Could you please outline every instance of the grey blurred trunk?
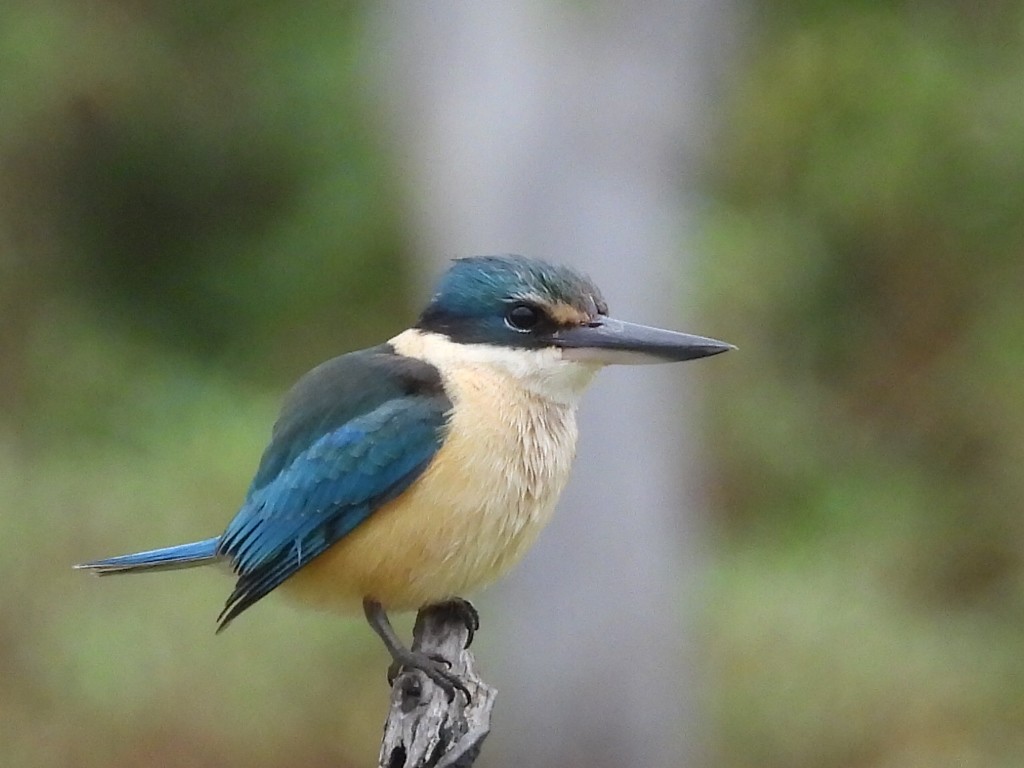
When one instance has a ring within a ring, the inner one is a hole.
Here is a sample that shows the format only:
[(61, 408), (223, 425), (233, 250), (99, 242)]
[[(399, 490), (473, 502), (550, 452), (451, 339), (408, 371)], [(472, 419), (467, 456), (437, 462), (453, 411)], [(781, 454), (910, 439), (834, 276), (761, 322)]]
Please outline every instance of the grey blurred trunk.
[[(714, 335), (679, 318), (692, 295), (684, 290), (692, 255), (686, 243), (696, 175), (693, 159), (704, 128), (709, 60), (722, 55), (722, 4), (707, 2), (651, 2), (638, 5), (475, 2), (392, 3), (377, 7), (386, 83), (404, 175), (412, 195), (413, 227), (427, 280), (453, 256), (497, 252), (517, 252), (578, 265), (603, 287), (615, 315)], [(481, 764), (516, 766), (641, 766), (651, 768), (702, 764), (700, 682), (692, 637), (702, 548), (696, 482), (694, 432), (697, 365), (611, 370), (603, 372), (582, 406), (580, 443), (574, 477), (551, 526), (515, 574), (484, 597), (480, 660), (484, 675), (500, 692), (493, 728)]]

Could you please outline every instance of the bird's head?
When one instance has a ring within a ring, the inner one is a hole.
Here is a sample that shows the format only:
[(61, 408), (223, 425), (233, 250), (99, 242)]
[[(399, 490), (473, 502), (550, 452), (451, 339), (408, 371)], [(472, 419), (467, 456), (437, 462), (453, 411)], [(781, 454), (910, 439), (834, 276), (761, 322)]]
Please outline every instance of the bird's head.
[(569, 268), (517, 255), (459, 258), (441, 279), (438, 288), (415, 326), (421, 332), (440, 334), (461, 348), (470, 359), (489, 362), (504, 367), (526, 383), (540, 384), (541, 389), (581, 390), (597, 369), (608, 364), (679, 362), (717, 354), (732, 349), (732, 345), (712, 339), (620, 321), (609, 316), (608, 307), (598, 287), (590, 279)]

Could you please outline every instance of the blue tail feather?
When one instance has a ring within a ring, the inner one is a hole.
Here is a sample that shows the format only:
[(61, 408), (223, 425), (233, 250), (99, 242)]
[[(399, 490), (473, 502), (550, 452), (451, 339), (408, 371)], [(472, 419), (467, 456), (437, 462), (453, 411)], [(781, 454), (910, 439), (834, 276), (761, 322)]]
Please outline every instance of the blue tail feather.
[(167, 570), (196, 567), (210, 563), (218, 559), (218, 547), (220, 540), (219, 536), (200, 541), (136, 553), (118, 556), (74, 565), (75, 568), (88, 570), (99, 575), (140, 571)]

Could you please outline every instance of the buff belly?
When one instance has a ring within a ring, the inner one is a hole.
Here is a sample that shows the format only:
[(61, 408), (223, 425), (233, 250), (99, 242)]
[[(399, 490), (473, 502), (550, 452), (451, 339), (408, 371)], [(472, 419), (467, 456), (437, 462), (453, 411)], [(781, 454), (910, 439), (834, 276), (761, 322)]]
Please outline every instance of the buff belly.
[(339, 610), (359, 610), (364, 598), (372, 598), (392, 610), (411, 610), (455, 596), (464, 596), (495, 580), (523, 556), (549, 518), (568, 477), (576, 440), (575, 409), (520, 390), (510, 378), (488, 368), (468, 367), (444, 372), (454, 405), (444, 443), (423, 475), (399, 498), (374, 511), (367, 521), (299, 571), (282, 586), (300, 600)]

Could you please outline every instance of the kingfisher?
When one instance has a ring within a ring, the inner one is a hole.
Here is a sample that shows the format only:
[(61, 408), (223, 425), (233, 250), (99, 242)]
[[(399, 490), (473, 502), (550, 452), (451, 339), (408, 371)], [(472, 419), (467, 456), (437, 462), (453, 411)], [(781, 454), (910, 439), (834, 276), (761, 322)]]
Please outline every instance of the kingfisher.
[(466, 690), (443, 661), (406, 648), (390, 624), (388, 613), (448, 604), (465, 620), (471, 636), (478, 623), (477, 611), (462, 597), (492, 582), (519, 560), (549, 519), (569, 476), (577, 438), (576, 407), (584, 390), (600, 367), (611, 364), (678, 362), (715, 355), (735, 347), (712, 339), (612, 319), (600, 290), (589, 278), (569, 268), (513, 254), (455, 259), (415, 325), (382, 344), (329, 359), (300, 378), (287, 395), (242, 505), (221, 535), (189, 543), (91, 561), (75, 566), (102, 575), (228, 564), (237, 580), (218, 618), (218, 632), (277, 587), (316, 607), (363, 613), (392, 656), (389, 680), (403, 668), (419, 669), (447, 691)]

